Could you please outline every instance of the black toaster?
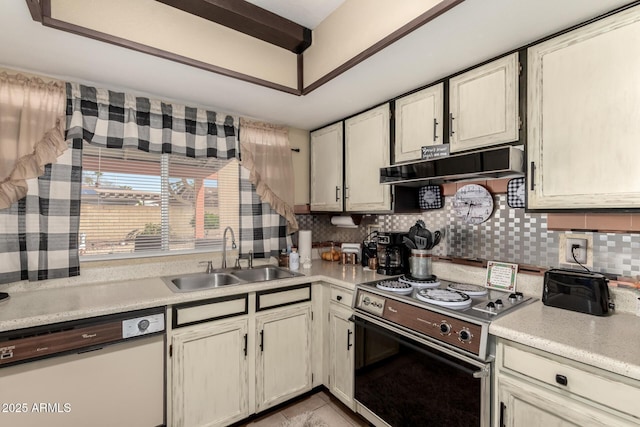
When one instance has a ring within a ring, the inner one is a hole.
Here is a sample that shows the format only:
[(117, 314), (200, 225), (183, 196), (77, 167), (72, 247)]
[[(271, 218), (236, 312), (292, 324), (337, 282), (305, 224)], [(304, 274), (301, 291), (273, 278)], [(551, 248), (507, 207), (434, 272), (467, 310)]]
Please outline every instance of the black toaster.
[(578, 270), (562, 269), (552, 269), (545, 272), (542, 300), (544, 305), (600, 316), (609, 314), (610, 311), (614, 309), (614, 305), (611, 301), (608, 286), (609, 280), (602, 274)]

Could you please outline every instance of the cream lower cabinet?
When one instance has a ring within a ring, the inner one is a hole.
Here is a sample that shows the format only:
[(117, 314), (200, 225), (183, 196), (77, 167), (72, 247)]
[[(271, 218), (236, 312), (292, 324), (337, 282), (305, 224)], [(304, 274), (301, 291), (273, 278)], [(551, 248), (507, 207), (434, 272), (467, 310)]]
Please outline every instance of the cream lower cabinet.
[(258, 412), (283, 402), (312, 388), (311, 361), (311, 303), (292, 308), (273, 309), (256, 315), (256, 410)]
[(637, 403), (640, 398), (640, 385), (637, 381), (617, 375), (504, 340), (498, 340), (496, 352), (496, 369), (494, 401), (494, 427), (548, 427), (571, 426), (589, 427), (604, 426), (638, 426), (640, 422), (640, 410)]
[(329, 388), (330, 392), (348, 407), (354, 409), (354, 328), (354, 324), (350, 319), (353, 314), (352, 310), (344, 308), (337, 304), (331, 303), (329, 310), (329, 334), (330, 338), (329, 347)]
[(360, 114), (345, 121), (345, 212), (368, 212), (391, 211), (391, 185), (380, 185), (380, 168), (390, 165), (390, 114), (389, 105), (386, 104)]
[(519, 67), (518, 54), (514, 53), (473, 69), (450, 79), (449, 130), (450, 152), (457, 152), (509, 142), (517, 141), (519, 137)]
[(540, 210), (610, 208), (640, 208), (640, 169), (637, 162), (640, 157), (640, 85), (637, 80), (640, 73), (640, 55), (634, 54), (640, 45), (640, 7), (633, 7), (533, 46), (528, 51), (528, 123), (527, 156), (528, 164), (527, 185), (528, 193), (527, 208)]
[(174, 332), (170, 341), (173, 349), (172, 361), (172, 397), (169, 403), (172, 407), (172, 427), (210, 426), (225, 426), (249, 416), (249, 363), (247, 353), (248, 319), (244, 318), (227, 321), (223, 320), (186, 327)]

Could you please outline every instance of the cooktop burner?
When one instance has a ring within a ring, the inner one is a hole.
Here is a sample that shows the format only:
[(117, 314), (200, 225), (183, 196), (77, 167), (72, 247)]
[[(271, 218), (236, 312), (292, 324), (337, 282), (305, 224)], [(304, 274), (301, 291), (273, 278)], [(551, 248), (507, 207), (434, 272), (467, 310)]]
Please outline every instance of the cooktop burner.
[(415, 288), (434, 288), (440, 286), (440, 282), (435, 275), (431, 275), (428, 279), (421, 279), (415, 278), (409, 275), (404, 275), (396, 279), (400, 282), (408, 284)]
[(425, 288), (427, 289), (421, 289), (416, 292), (416, 298), (425, 302), (441, 306), (453, 308), (461, 308), (470, 306), (472, 302), (470, 296), (464, 293), (453, 290), (444, 289)]
[(448, 290), (461, 292), (471, 297), (485, 296), (488, 293), (486, 288), (481, 286), (469, 284), (457, 283), (452, 283), (447, 286)]
[(413, 287), (409, 284), (398, 281), (392, 280), (386, 280), (376, 284), (376, 288), (402, 295), (407, 295), (412, 293)]

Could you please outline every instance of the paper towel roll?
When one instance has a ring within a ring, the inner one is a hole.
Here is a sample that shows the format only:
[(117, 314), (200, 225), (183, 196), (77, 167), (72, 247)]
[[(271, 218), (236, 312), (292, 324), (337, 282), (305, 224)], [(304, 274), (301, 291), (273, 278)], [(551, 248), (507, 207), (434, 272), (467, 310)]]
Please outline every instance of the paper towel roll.
[(312, 234), (311, 230), (299, 230), (298, 235), (298, 251), (300, 255), (300, 264), (304, 263), (307, 259), (311, 260), (312, 256), (311, 250), (312, 248)]
[(331, 218), (331, 224), (337, 226), (337, 227), (350, 228), (355, 228), (359, 227), (354, 223), (352, 216), (334, 216), (332, 217)]

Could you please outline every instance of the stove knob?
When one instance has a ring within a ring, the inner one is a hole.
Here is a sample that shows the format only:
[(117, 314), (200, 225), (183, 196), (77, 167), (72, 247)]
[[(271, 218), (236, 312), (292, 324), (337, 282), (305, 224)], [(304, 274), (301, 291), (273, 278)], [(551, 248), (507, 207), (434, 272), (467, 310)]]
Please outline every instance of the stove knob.
[(443, 321), (443, 322), (440, 323), (440, 331), (441, 335), (450, 335), (451, 331), (451, 325)]
[(371, 302), (370, 298), (368, 297), (364, 297), (362, 301), (365, 306), (368, 306)]
[(493, 302), (491, 301), (487, 303), (486, 308), (489, 312), (494, 312), (496, 309), (496, 304)]
[(511, 303), (515, 303), (517, 300), (517, 295), (514, 293), (513, 293), (508, 296), (508, 301)]
[(522, 300), (523, 298), (523, 293), (521, 292), (515, 292), (516, 298), (518, 300)]
[(497, 299), (495, 302), (495, 308), (498, 309), (502, 309), (503, 307), (503, 303), (501, 299)]
[(467, 329), (463, 329), (459, 332), (458, 336), (460, 341), (466, 343), (471, 342), (471, 340), (473, 336), (469, 330)]

